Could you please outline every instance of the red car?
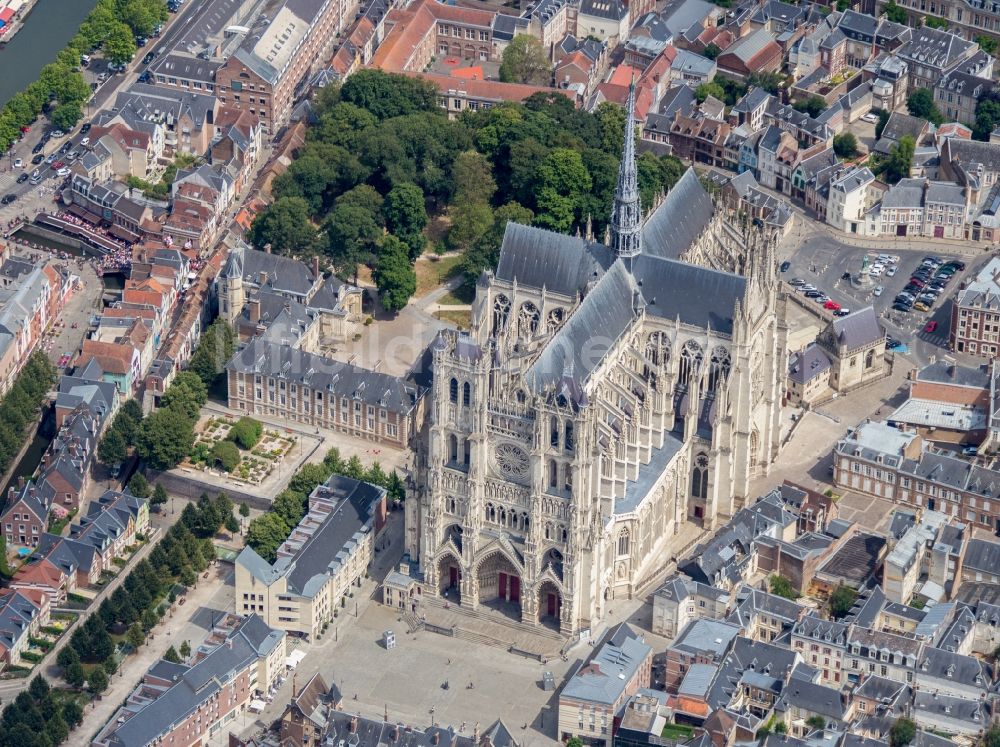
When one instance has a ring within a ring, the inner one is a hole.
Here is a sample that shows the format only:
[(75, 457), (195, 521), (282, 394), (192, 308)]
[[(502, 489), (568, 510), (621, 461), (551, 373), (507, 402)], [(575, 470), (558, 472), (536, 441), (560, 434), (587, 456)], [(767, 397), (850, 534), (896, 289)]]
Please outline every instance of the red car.
[(57, 160), (51, 165), (52, 169), (52, 170), (57, 171), (65, 166), (65, 162)]
[(832, 300), (829, 300), (824, 303), (824, 308), (828, 310), (835, 311), (840, 310), (841, 306), (840, 304)]
[(23, 134), (27, 134), (30, 130), (30, 126), (23, 126), (19, 129)]
[(924, 333), (933, 333), (937, 329), (938, 323), (932, 320), (927, 323), (924, 327)]

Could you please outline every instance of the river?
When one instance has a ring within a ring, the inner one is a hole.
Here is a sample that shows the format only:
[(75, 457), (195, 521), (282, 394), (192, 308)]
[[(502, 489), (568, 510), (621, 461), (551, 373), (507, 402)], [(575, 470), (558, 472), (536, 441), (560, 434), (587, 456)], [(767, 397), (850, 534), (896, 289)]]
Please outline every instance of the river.
[(97, 0), (37, 0), (24, 25), (9, 43), (0, 48), (0, 106), (37, 79), (42, 68), (55, 60), (56, 56), (76, 33), (84, 19), (97, 4)]

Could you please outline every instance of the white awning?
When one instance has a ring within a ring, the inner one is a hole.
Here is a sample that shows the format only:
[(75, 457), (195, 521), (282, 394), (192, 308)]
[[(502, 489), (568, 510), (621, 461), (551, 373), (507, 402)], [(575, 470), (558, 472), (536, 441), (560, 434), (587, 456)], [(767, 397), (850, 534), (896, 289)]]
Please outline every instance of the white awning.
[(300, 649), (295, 649), (286, 659), (286, 666), (290, 668), (294, 668), (304, 659), (306, 655), (304, 651)]
[(253, 699), (249, 705), (249, 709), (256, 712), (259, 712), (263, 711), (267, 704), (262, 700), (258, 699)]

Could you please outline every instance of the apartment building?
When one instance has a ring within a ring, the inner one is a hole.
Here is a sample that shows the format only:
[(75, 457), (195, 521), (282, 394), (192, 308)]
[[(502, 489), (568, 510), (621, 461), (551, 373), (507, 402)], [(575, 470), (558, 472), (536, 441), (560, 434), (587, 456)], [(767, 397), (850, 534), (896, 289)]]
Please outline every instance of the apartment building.
[(964, 239), (968, 205), (967, 190), (953, 182), (933, 181), (926, 179), (903, 178), (883, 194), (881, 204), (864, 216), (861, 225), (867, 220), (867, 234), (879, 236)]
[(918, 435), (904, 432), (880, 422), (865, 422), (838, 442), (834, 449), (834, 484), (843, 489), (889, 499), (908, 506), (940, 512), (957, 521), (995, 531), (1000, 530), (1000, 498), (992, 494), (1000, 480), (997, 472), (968, 462), (960, 457), (925, 449), (923, 441)]
[(352, 0), (269, 0), (256, 20), (239, 45), (215, 73), (215, 92), (220, 102), (227, 106), (248, 110), (258, 117), (265, 132), (273, 135), (289, 121), (294, 100), (300, 87), (331, 54), (338, 36), (353, 18), (357, 3)]
[(958, 292), (952, 306), (950, 337), (950, 347), (957, 352), (992, 358), (1000, 352), (1000, 258), (994, 257), (981, 269), (979, 273)]
[(255, 614), (275, 628), (314, 639), (334, 617), (334, 610), (353, 586), (358, 585), (367, 571), (373, 555), (375, 539), (386, 522), (386, 492), (383, 488), (335, 474), (309, 495), (309, 511), (278, 550), (275, 564), (269, 564), (250, 547), (245, 547), (236, 560), (235, 593), (235, 612), (242, 615)]

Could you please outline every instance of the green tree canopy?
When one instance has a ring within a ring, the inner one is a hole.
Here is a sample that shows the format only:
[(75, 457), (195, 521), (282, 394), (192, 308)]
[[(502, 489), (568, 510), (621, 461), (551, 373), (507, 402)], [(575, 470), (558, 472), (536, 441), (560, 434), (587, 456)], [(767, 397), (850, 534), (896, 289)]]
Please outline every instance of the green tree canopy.
[(269, 512), (261, 515), (251, 521), (246, 532), (245, 542), (247, 546), (253, 548), (266, 562), (273, 563), (276, 558), (277, 548), (285, 541), (291, 529), (278, 514)]
[(151, 494), (151, 490), (147, 480), (140, 472), (136, 472), (130, 480), (128, 484), (128, 488), (131, 493), (138, 498), (143, 499), (148, 499)]
[(841, 158), (846, 159), (852, 159), (858, 155), (858, 143), (855, 135), (850, 132), (844, 132), (834, 137), (833, 146), (835, 154)]
[(881, 170), (884, 180), (890, 184), (896, 184), (900, 179), (909, 177), (915, 150), (915, 141), (910, 135), (902, 137), (899, 142), (892, 146), (888, 158), (883, 162)]
[(162, 470), (170, 469), (180, 463), (191, 451), (195, 438), (193, 421), (183, 412), (168, 407), (159, 409), (146, 418), (138, 436), (136, 447), (137, 452), (153, 469)]
[(161, 399), (161, 408), (175, 409), (183, 413), (191, 420), (198, 420), (200, 409), (207, 401), (207, 389), (201, 377), (193, 371), (183, 371), (177, 375)]
[(111, 62), (120, 64), (130, 62), (138, 50), (132, 30), (125, 23), (117, 23), (110, 31), (103, 45), (103, 51), (106, 58)]
[(932, 91), (926, 88), (918, 88), (910, 92), (907, 98), (907, 110), (910, 115), (928, 120), (934, 124), (942, 124), (943, 118), (935, 103)]
[(426, 240), (422, 233), (428, 221), (422, 189), (413, 183), (403, 183), (392, 188), (386, 196), (382, 209), (388, 230), (408, 246), (410, 259), (414, 259), (422, 253)]
[(836, 619), (840, 619), (846, 616), (850, 611), (857, 597), (857, 591), (849, 586), (841, 585), (834, 590), (829, 599), (829, 603), (831, 615)]
[(793, 107), (797, 110), (805, 113), (814, 118), (818, 117), (820, 113), (829, 108), (823, 98), (817, 95), (812, 95), (807, 98), (794, 102)]
[(789, 599), (793, 600), (797, 599), (799, 595), (789, 579), (780, 575), (776, 574), (769, 577), (770, 593)]
[(272, 252), (286, 255), (307, 253), (313, 246), (316, 238), (316, 231), (310, 220), (310, 205), (301, 197), (281, 197), (256, 216), (249, 232), (249, 237), (254, 246), (262, 248), (270, 244)]
[(551, 65), (540, 41), (533, 36), (526, 34), (517, 34), (503, 51), (499, 74), (500, 80), (504, 82), (537, 85), (547, 85), (551, 80)]
[(915, 722), (908, 718), (902, 717), (896, 720), (890, 728), (889, 737), (890, 747), (905, 747), (913, 742), (916, 736), (916, 726)]
[(88, 688), (91, 692), (98, 695), (102, 693), (107, 689), (108, 683), (108, 677), (105, 671), (102, 667), (94, 667), (87, 678)]
[(263, 435), (263, 425), (257, 420), (248, 416), (242, 416), (237, 422), (232, 425), (226, 439), (235, 442), (239, 448), (246, 450), (252, 450), (257, 444)]
[(112, 466), (121, 464), (126, 459), (127, 453), (127, 447), (125, 439), (120, 431), (112, 427), (108, 431), (101, 440), (98, 447), (98, 459), (107, 466)]
[(702, 103), (710, 96), (724, 102), (726, 98), (726, 90), (714, 80), (709, 82), (701, 84), (697, 87), (695, 92), (698, 102)]
[(421, 112), (427, 112), (441, 116), (436, 87), (432, 84), (417, 78), (383, 72), (375, 69), (363, 69), (350, 76), (340, 89), (341, 100), (366, 110), (380, 120)]
[(236, 469), (240, 462), (241, 458), (239, 450), (232, 441), (224, 440), (215, 443), (212, 448), (211, 455), (212, 462), (226, 472), (232, 472)]
[(378, 289), (383, 307), (388, 311), (394, 312), (403, 308), (416, 290), (416, 276), (410, 259), (408, 246), (393, 235), (386, 235), (382, 241), (373, 277)]
[(178, 664), (182, 663), (181, 658), (176, 650), (172, 644), (164, 654), (163, 659), (169, 662)]
[(188, 370), (196, 374), (202, 381), (207, 389), (213, 385), (225, 369), (225, 365), (232, 357), (235, 351), (235, 334), (231, 326), (223, 317), (219, 315), (203, 333), (189, 363)]
[(895, 23), (906, 25), (908, 24), (908, 15), (906, 10), (895, 3), (894, 0), (889, 0), (883, 7), (883, 11), (887, 19)]

